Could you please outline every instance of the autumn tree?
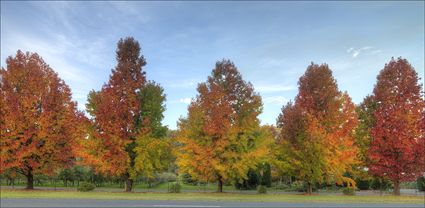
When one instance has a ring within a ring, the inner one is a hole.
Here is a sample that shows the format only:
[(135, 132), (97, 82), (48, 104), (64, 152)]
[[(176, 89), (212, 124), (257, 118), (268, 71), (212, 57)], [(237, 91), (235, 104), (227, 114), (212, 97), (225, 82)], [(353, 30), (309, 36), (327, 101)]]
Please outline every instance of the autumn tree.
[(2, 68), (0, 72), (0, 102), (1, 106), (0, 115), (1, 132), (0, 143), (1, 148), (0, 153), (1, 159), (0, 172), (13, 171), (24, 175), (27, 179), (27, 189), (33, 189), (34, 174), (53, 174), (57, 169), (71, 166), (74, 162), (74, 145), (76, 140), (83, 137), (84, 133), (79, 124), (84, 115), (76, 109), (76, 103), (71, 100), (71, 93), (70, 89), (38, 54), (18, 51), (15, 57), (9, 56), (6, 61), (6, 69)]
[(303, 114), (302, 110), (299, 106), (290, 102), (282, 108), (282, 113), (278, 119), (278, 125), (281, 129), (281, 134), (276, 147), (277, 166), (286, 174), (297, 176), (297, 179), (304, 181), (307, 185), (307, 193), (312, 194), (312, 186), (317, 182), (322, 182), (324, 173), (325, 163), (325, 157), (322, 142), (323, 137), (317, 134), (315, 135), (309, 133), (308, 116)]
[(149, 176), (154, 169), (163, 166), (162, 153), (167, 153), (163, 148), (167, 147), (166, 143), (157, 139), (164, 136), (167, 129), (161, 125), (164, 109), (165, 96), (161, 87), (155, 83), (146, 81), (145, 72), (141, 69), (146, 63), (144, 58), (140, 53), (141, 48), (137, 41), (130, 37), (119, 41), (116, 53), (117, 65), (113, 70), (108, 83), (104, 85), (100, 91), (91, 91), (88, 96), (87, 111), (92, 117), (92, 127), (89, 128), (90, 136), (84, 143), (85, 148), (81, 155), (85, 162), (99, 172), (107, 175), (124, 177), (125, 183), (125, 191), (132, 191), (133, 179), (139, 174), (145, 174)]
[(339, 91), (335, 80), (332, 75), (332, 72), (326, 64), (318, 65), (312, 63), (298, 82), (299, 87), (299, 91), (294, 104), (290, 103), (282, 109), (282, 113), (278, 119), (278, 126), (282, 129), (280, 141), (282, 154), (281, 159), (281, 166), (288, 169), (307, 183), (308, 187), (308, 193), (311, 193), (311, 185), (315, 182), (319, 182), (323, 181), (340, 183), (345, 182), (350, 186), (354, 186), (355, 182), (351, 179), (344, 177), (344, 173), (351, 170), (352, 165), (356, 162), (357, 149), (354, 145), (354, 130), (357, 124), (357, 116), (355, 111), (355, 107), (347, 93)]
[(249, 169), (254, 169), (261, 158), (265, 156), (268, 152), (267, 144), (270, 140), (261, 132), (258, 117), (262, 110), (262, 106), (261, 97), (254, 90), (252, 84), (243, 80), (235, 65), (229, 59), (218, 62), (206, 82), (199, 84), (197, 90), (199, 94), (191, 103), (188, 108), (188, 114), (187, 118), (181, 119), (178, 124), (179, 128), (177, 139), (180, 145), (177, 151), (177, 162), (180, 173), (188, 173), (194, 178), (201, 181), (218, 181), (217, 191), (221, 193), (224, 181), (232, 181), (241, 179), (245, 179)]
[(373, 91), (374, 98), (377, 103), (377, 108), (374, 114), (374, 125), (371, 130), (372, 140), (368, 154), (371, 161), (370, 168), (370, 172), (375, 175), (391, 179), (394, 184), (394, 195), (400, 195), (400, 183), (404, 181), (411, 181), (422, 175), (425, 170), (425, 154), (424, 147), (425, 137), (424, 121), (425, 123), (424, 113), (425, 105), (423, 97), (422, 85), (418, 83), (419, 79), (417, 73), (406, 59), (399, 58), (396, 60), (392, 59), (381, 71), (377, 78), (377, 82)]

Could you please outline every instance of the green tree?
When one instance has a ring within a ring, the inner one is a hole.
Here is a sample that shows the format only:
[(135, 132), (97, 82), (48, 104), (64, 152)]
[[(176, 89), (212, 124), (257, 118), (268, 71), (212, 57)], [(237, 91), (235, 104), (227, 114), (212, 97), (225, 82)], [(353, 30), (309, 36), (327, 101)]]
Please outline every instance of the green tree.
[(363, 101), (356, 107), (356, 111), (358, 116), (359, 123), (356, 129), (355, 134), (355, 141), (358, 148), (358, 156), (359, 162), (354, 170), (355, 177), (362, 183), (368, 183), (372, 179), (368, 172), (368, 166), (370, 161), (368, 155), (368, 151), (372, 140), (371, 131), (374, 125), (374, 113), (377, 107), (377, 102), (375, 101), (373, 96), (369, 95), (369, 96), (365, 97)]
[(141, 102), (141, 107), (140, 128), (143, 133), (139, 135), (136, 139), (134, 151), (136, 155), (134, 168), (131, 172), (132, 177), (134, 178), (141, 175), (149, 179), (153, 178), (155, 172), (167, 169), (171, 156), (170, 141), (166, 139), (167, 131), (167, 127), (162, 125), (163, 115), (165, 109), (165, 103), (166, 97), (162, 87), (154, 82), (149, 82), (142, 87), (139, 93), (139, 98)]

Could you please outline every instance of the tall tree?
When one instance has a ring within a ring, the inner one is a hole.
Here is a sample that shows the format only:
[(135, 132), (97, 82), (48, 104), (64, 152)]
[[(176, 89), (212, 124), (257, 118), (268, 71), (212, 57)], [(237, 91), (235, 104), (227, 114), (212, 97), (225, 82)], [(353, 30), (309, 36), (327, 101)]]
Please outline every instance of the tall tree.
[(355, 111), (355, 107), (347, 93), (343, 93), (339, 91), (335, 80), (332, 75), (332, 72), (326, 64), (318, 65), (312, 63), (298, 82), (299, 88), (299, 92), (293, 105), (291, 104), (283, 108), (282, 113), (278, 120), (278, 126), (282, 128), (281, 137), (281, 142), (283, 146), (282, 151), (288, 151), (288, 154), (283, 163), (284, 167), (291, 167), (296, 169), (291, 171), (297, 173), (308, 183), (309, 187), (308, 192), (311, 193), (311, 183), (323, 180), (340, 183), (345, 182), (352, 186), (356, 185), (354, 181), (344, 176), (344, 172), (351, 171), (352, 164), (356, 163), (356, 156), (357, 150), (354, 144), (354, 137), (353, 133), (357, 123), (357, 116)]
[(253, 169), (258, 163), (260, 158), (264, 157), (268, 153), (267, 142), (269, 141), (261, 131), (259, 123), (258, 116), (262, 110), (261, 97), (255, 93), (251, 83), (245, 82), (234, 64), (228, 60), (224, 60), (217, 63), (207, 81), (198, 85), (198, 94), (195, 100), (193, 100), (188, 109), (188, 118), (180, 120), (177, 140), (180, 144), (177, 154), (177, 162), (181, 173), (188, 173), (197, 180), (206, 181), (218, 181), (217, 191), (222, 192), (223, 183), (230, 180), (247, 179), (247, 174), (249, 169)]
[(161, 87), (153, 82), (146, 82), (145, 72), (141, 69), (146, 63), (144, 57), (140, 54), (141, 48), (137, 41), (130, 37), (119, 40), (116, 54), (117, 66), (112, 71), (109, 82), (103, 86), (99, 92), (91, 91), (88, 96), (87, 110), (92, 117), (92, 125), (89, 129), (90, 137), (82, 143), (85, 147), (81, 154), (85, 162), (97, 171), (107, 175), (122, 177), (125, 181), (125, 191), (130, 192), (133, 186), (133, 179), (140, 174), (149, 177), (155, 171), (163, 167), (169, 154), (167, 141), (162, 140), (166, 133), (166, 128), (160, 124), (163, 118), (165, 96)]
[(374, 97), (378, 105), (374, 115), (374, 125), (371, 131), (373, 139), (370, 145), (369, 156), (371, 161), (370, 168), (370, 172), (378, 176), (385, 176), (392, 180), (394, 184), (394, 195), (400, 195), (400, 182), (413, 180), (422, 175), (425, 170), (425, 153), (424, 149), (425, 135), (425, 130), (423, 127), (425, 121), (424, 114), (425, 105), (423, 97), (422, 85), (418, 83), (419, 79), (417, 73), (406, 59), (399, 58), (396, 60), (392, 59), (381, 71), (377, 78), (377, 82), (373, 91)]
[(33, 174), (53, 174), (57, 169), (70, 166), (74, 161), (74, 145), (76, 140), (84, 135), (82, 130), (79, 126), (80, 120), (84, 118), (83, 114), (76, 109), (76, 103), (71, 100), (71, 90), (43, 60), (38, 54), (18, 51), (15, 57), (8, 57), (6, 61), (7, 67), (0, 70), (0, 120), (1, 128), (0, 147), (1, 164), (0, 173), (10, 169), (27, 177), (27, 189), (33, 189)]

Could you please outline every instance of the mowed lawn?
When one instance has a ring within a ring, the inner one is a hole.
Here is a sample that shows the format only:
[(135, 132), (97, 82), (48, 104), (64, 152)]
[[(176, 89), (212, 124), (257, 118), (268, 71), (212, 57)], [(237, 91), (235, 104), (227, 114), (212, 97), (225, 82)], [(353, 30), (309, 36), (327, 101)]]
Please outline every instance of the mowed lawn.
[(424, 196), (348, 196), (331, 194), (311, 195), (311, 196), (300, 194), (251, 194), (229, 193), (152, 193), (154, 192), (138, 193), (110, 192), (88, 192), (66, 191), (34, 190), (19, 190), (1, 189), (1, 198), (46, 198), (57, 199), (61, 198), (84, 199), (102, 199), (106, 200), (110, 199), (119, 200), (184, 200), (219, 201), (252, 202), (300, 202), (347, 203), (385, 203), (424, 204)]

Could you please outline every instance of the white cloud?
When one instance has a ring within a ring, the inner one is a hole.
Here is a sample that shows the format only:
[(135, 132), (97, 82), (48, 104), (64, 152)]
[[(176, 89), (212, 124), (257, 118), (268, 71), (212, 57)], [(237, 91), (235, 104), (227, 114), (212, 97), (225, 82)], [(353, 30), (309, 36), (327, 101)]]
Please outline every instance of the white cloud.
[(357, 58), (360, 54), (363, 54), (372, 55), (381, 53), (382, 51), (371, 46), (364, 46), (366, 47), (359, 48), (357, 49), (352, 47), (348, 49), (347, 48), (347, 53), (351, 55), (353, 59)]
[(352, 55), (353, 58), (356, 58), (360, 53), (360, 51), (356, 50), (358, 51), (354, 51)]
[(263, 102), (266, 104), (272, 104), (283, 105), (287, 103), (288, 101), (285, 97), (281, 96), (268, 96), (270, 97), (265, 97), (263, 98)]
[(254, 88), (258, 91), (263, 93), (278, 92), (288, 91), (295, 90), (296, 88), (295, 86), (289, 85), (258, 85)]
[(65, 81), (67, 85), (71, 87), (74, 100), (78, 102), (78, 108), (83, 111), (85, 108), (84, 104), (86, 100), (86, 95), (91, 88), (96, 88), (95, 77), (100, 75), (95, 75), (91, 69), (109, 69), (101, 66), (105, 63), (104, 58), (102, 53), (95, 53), (96, 50), (102, 50), (102, 41), (96, 41), (92, 44), (85, 41), (79, 43), (71, 39), (73, 38), (58, 34), (54, 34), (45, 37), (29, 36), (24, 32), (18, 32), (21, 31), (14, 28), (4, 33), (4, 42), (9, 43), (2, 45), (1, 49), (2, 55), (2, 61), (6, 60), (6, 56), (15, 56), (17, 50), (19, 49), (24, 52), (28, 51), (38, 53), (43, 59), (54, 71), (58, 73), (59, 77)]
[(192, 99), (190, 98), (183, 98), (178, 101), (182, 103), (190, 104)]
[(171, 100), (170, 103), (179, 103), (190, 104), (192, 101), (192, 99), (188, 97), (184, 98), (181, 98), (177, 100)]

